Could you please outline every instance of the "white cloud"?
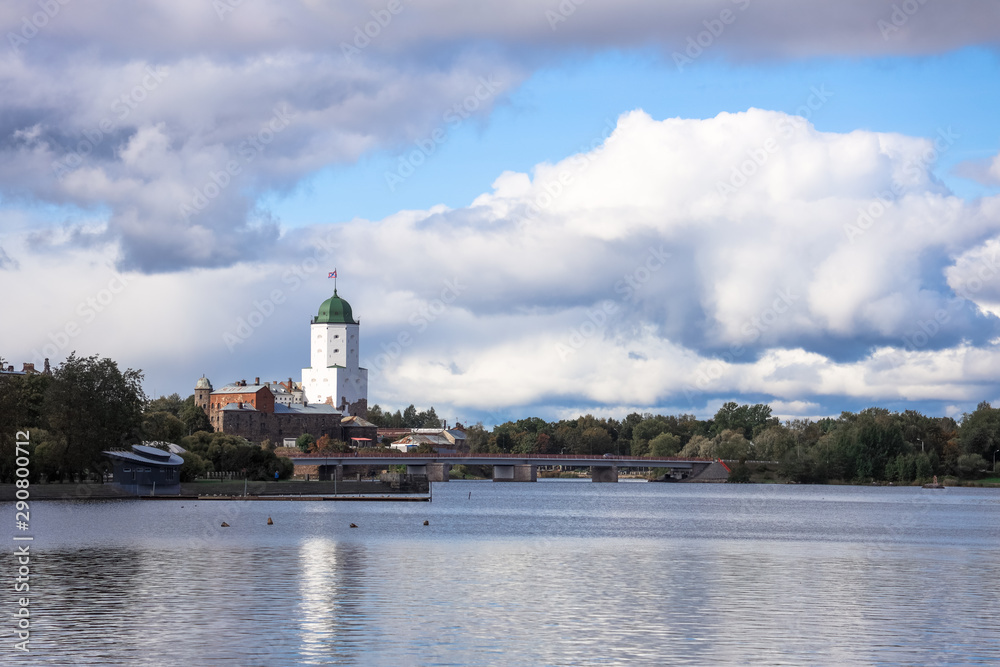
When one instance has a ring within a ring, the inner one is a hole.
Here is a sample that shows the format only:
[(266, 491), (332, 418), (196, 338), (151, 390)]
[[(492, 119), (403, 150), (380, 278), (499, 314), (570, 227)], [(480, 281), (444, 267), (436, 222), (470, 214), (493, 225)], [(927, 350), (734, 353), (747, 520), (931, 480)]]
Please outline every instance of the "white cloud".
[[(915, 2), (890, 5), (859, 0), (844, 0), (834, 5), (807, 5), (789, 0), (724, 0), (666, 4), (655, 0), (581, 1), (542, 4), (529, 0), (483, 1), (471, 13), (461, 0), (444, 0), (433, 3), (400, 2), (395, 13), (387, 12), (390, 2), (336, 3), (302, 0), (277, 3), (261, 0), (206, 2), (190, 0), (138, 4), (121, 0), (92, 0), (85, 4), (68, 3), (24, 44), (13, 44), (25, 51), (53, 49), (57, 43), (72, 47), (98, 43), (109, 56), (118, 57), (136, 52), (235, 54), (292, 47), (341, 53), (343, 42), (359, 49), (351, 56), (364, 58), (408, 54), (430, 59), (467, 47), (474, 40), (491, 42), (502, 48), (547, 51), (557, 48), (626, 48), (653, 44), (686, 53), (692, 39), (710, 53), (718, 51), (738, 57), (905, 53), (925, 53), (997, 41), (997, 8), (972, 0), (954, 0), (948, 3)], [(0, 29), (22, 35), (25, 19), (38, 12), (39, 6), (31, 0), (9, 0), (0, 7)]]
[[(76, 59), (64, 69), (6, 53), (0, 56), (0, 83), (6, 91), (0, 105), (0, 190), (39, 201), (109, 209), (106, 226), (96, 235), (100, 241), (120, 241), (122, 268), (150, 271), (182, 270), (189, 266), (220, 266), (257, 258), (280, 233), (267, 213), (256, 210), (257, 199), (269, 191), (291, 189), (304, 177), (329, 164), (351, 162), (372, 149), (393, 147), (442, 125), (451, 105), (479, 92), (473, 114), (484, 114), (521, 75), (508, 65), (459, 56), (444, 70), (403, 71), (393, 66), (346, 65), (332, 55), (288, 51), (233, 61), (187, 56), (174, 61), (131, 60), (124, 63), (100, 61), (88, 55)], [(484, 76), (491, 83), (487, 92), (483, 87)]]
[[(372, 401), (397, 406), (434, 404), (443, 415), (498, 414), (515, 407), (552, 416), (574, 409), (628, 411), (644, 406), (703, 413), (720, 400), (739, 395), (774, 398), (777, 412), (823, 414), (826, 401), (943, 401), (966, 405), (998, 391), (997, 319), (982, 312), (999, 283), (995, 275), (976, 290), (961, 288), (983, 254), (993, 251), (1000, 228), (997, 198), (966, 203), (941, 190), (919, 158), (928, 140), (858, 131), (846, 134), (820, 133), (802, 119), (754, 109), (707, 119), (654, 120), (641, 111), (625, 114), (609, 139), (595, 151), (537, 167), (532, 174), (505, 173), (468, 208), (406, 211), (378, 220), (286, 231), (267, 261), (165, 276), (135, 276), (111, 316), (98, 318), (79, 338), (81, 349), (111, 352), (182, 392), (204, 371), (217, 383), (248, 376), (296, 377), (306, 361), (307, 320), (331, 287), (324, 274), (335, 256), (343, 294), (362, 321), (362, 359), (370, 367)], [(26, 309), (36, 298), (49, 304), (33, 331), (54, 331), (113, 273), (114, 245), (66, 253), (58, 269), (22, 235), (3, 244), (20, 280), (38, 282), (39, 292), (12, 304)], [(285, 302), (230, 353), (222, 339), (277, 289)], [(743, 184), (720, 197), (718, 185), (771, 138), (777, 146)], [(158, 128), (134, 136), (123, 152), (139, 161), (164, 146)], [(18, 358), (47, 342), (25, 329), (10, 337), (5, 357)], [(309, 243), (321, 238), (333, 249), (319, 255)], [(880, 188), (888, 188), (892, 197), (879, 202)], [(859, 222), (859, 208), (872, 220)]]
[[(120, 242), (119, 266), (153, 272), (252, 261), (279, 236), (276, 222), (256, 204), (271, 191), (287, 191), (326, 165), (352, 162), (371, 151), (402, 146), (438, 128), (447, 109), (476, 91), (483, 76), (499, 83), (473, 113), (484, 116), (498, 99), (537, 68), (586, 51), (654, 47), (669, 62), (699, 42), (706, 58), (748, 59), (838, 55), (936, 53), (972, 44), (998, 44), (996, 7), (971, 0), (913, 4), (913, 12), (859, 0), (822, 7), (784, 0), (667, 3), (651, 0), (540, 4), (528, 0), (480, 2), (473, 13), (459, 0), (424, 3), (359, 3), (181, 0), (139, 3), (116, 0), (41, 4), (33, 0), (11, 0), (0, 5), (0, 30), (10, 47), (0, 53), (0, 194), (23, 196), (42, 203), (107, 209), (107, 225), (98, 234), (73, 237), (76, 242)], [(685, 226), (714, 210), (709, 199), (684, 201), (685, 208), (663, 212), (661, 196), (617, 170), (623, 159), (634, 159), (677, 186), (698, 186), (706, 176), (628, 144), (594, 165), (592, 179), (605, 185), (602, 191), (577, 190), (556, 203), (551, 211), (577, 210), (576, 225), (594, 239), (615, 240), (643, 228), (657, 235), (672, 225), (676, 234), (698, 234)], [(789, 192), (816, 197), (832, 188), (840, 196), (868, 197), (889, 178), (882, 162), (903, 165), (894, 150), (913, 151), (911, 139), (861, 133), (832, 142), (791, 146), (783, 177), (769, 180), (767, 193), (752, 184), (749, 191), (781, 200)], [(692, 134), (674, 134), (666, 155), (682, 155), (718, 135), (724, 120), (702, 130), (678, 120)], [(284, 109), (295, 117), (265, 148), (246, 149)], [(586, 203), (605, 203), (628, 211), (628, 226), (610, 225)], [(743, 146), (717, 146), (713, 153), (727, 170), (745, 158)], [(716, 306), (739, 317), (740, 295), (729, 285)], [(830, 299), (830, 323), (848, 330), (853, 326), (836, 300)], [(501, 208), (509, 190), (498, 187), (490, 205)], [(630, 203), (605, 201), (611, 188)], [(534, 177), (545, 181), (549, 167), (540, 164)], [(830, 151), (826, 157), (807, 153), (815, 148)], [(877, 152), (863, 142), (880, 142)], [(232, 162), (239, 173), (225, 174)]]

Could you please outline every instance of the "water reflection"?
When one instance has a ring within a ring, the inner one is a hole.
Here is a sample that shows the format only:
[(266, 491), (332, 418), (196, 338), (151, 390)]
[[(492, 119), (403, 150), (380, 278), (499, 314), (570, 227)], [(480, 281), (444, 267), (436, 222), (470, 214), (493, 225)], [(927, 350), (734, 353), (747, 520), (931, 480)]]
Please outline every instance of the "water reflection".
[(361, 640), (377, 640), (377, 627), (368, 627), (367, 615), (379, 605), (369, 594), (367, 575), (369, 565), (364, 546), (357, 544), (339, 544), (327, 539), (311, 539), (302, 544), (298, 556), (298, 566), (302, 574), (299, 584), (299, 634), (302, 662), (314, 664), (352, 664), (361, 658)]

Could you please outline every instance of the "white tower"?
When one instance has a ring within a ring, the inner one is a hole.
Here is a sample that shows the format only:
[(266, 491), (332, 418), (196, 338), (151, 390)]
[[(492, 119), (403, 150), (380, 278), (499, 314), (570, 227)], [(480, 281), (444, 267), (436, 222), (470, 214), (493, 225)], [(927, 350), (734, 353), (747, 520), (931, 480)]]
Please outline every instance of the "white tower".
[(349, 414), (364, 417), (367, 413), (367, 370), (359, 367), (359, 323), (353, 319), (352, 307), (338, 296), (335, 288), (334, 296), (322, 303), (317, 316), (313, 318), (310, 329), (310, 355), (311, 367), (302, 369), (302, 382), (307, 403), (328, 403)]

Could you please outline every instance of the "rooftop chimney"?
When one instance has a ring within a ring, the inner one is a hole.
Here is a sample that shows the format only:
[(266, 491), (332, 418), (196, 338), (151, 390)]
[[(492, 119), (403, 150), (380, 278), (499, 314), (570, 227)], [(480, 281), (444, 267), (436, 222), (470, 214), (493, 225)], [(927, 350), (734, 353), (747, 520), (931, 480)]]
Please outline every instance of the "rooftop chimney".
[(254, 383), (255, 385), (259, 385), (260, 383), (260, 379), (259, 377), (255, 377), (255, 381)]

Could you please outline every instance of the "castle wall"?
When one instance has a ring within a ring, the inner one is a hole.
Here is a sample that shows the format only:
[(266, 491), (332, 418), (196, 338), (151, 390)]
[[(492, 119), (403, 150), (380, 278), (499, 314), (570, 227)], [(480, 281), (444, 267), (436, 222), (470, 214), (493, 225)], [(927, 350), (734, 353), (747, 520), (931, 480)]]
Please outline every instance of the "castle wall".
[(264, 413), (249, 410), (233, 411), (220, 411), (219, 428), (224, 433), (243, 437), (253, 442), (260, 442), (267, 439), (274, 443), (281, 443), (284, 438), (296, 438), (304, 433), (310, 433), (317, 439), (326, 434), (336, 440), (343, 440), (343, 428), (341, 424), (341, 414), (308, 415)]

